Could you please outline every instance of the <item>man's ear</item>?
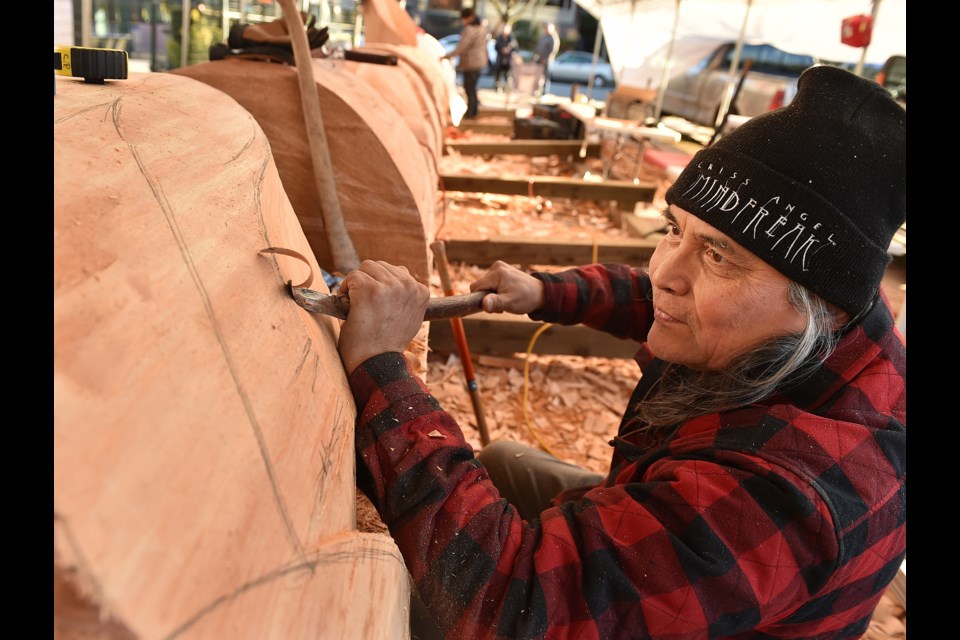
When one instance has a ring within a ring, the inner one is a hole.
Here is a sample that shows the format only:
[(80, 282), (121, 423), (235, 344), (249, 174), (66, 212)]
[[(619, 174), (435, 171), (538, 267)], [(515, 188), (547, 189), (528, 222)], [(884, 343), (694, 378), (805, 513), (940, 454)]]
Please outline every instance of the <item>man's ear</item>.
[(850, 315), (845, 311), (829, 303), (827, 303), (830, 310), (831, 310), (833, 318), (833, 327), (834, 331), (840, 330), (850, 322)]

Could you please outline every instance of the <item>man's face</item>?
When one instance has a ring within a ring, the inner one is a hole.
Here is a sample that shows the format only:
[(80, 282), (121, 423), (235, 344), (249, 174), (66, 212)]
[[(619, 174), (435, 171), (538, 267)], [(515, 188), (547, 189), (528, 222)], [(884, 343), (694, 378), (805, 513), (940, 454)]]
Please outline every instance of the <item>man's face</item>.
[(665, 214), (668, 231), (655, 250), (649, 265), (655, 313), (654, 322), (648, 336), (648, 346), (658, 358), (699, 370), (718, 370), (726, 367), (739, 357), (772, 337), (801, 332), (805, 327), (805, 317), (788, 302), (790, 280), (715, 228), (684, 210), (672, 205)]

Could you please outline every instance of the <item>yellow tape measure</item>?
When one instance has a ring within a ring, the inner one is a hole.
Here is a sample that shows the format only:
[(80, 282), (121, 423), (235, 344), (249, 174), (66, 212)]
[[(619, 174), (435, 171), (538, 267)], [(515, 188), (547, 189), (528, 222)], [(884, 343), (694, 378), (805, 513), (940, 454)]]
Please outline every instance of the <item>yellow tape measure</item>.
[(128, 79), (128, 55), (125, 50), (69, 46), (56, 46), (54, 50), (54, 74), (75, 77), (81, 77), (87, 82), (101, 84), (107, 79)]

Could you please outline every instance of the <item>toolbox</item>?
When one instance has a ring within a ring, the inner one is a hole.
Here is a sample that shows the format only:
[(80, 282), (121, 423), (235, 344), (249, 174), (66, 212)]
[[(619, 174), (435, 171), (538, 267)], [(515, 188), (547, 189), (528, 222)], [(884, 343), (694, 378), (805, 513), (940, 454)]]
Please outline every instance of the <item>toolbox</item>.
[(565, 138), (565, 133), (557, 122), (538, 116), (527, 118), (518, 118), (514, 124), (514, 139), (561, 139)]

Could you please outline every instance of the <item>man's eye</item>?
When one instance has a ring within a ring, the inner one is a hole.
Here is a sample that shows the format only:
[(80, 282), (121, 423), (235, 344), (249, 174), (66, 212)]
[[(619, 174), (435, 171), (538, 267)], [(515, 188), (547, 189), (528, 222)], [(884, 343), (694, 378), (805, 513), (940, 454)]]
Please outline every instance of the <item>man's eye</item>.
[(667, 232), (669, 235), (673, 235), (680, 236), (680, 229), (676, 224), (672, 223), (667, 223)]
[(714, 249), (708, 248), (706, 251), (706, 255), (710, 261), (716, 264), (722, 264), (726, 261), (724, 257)]

